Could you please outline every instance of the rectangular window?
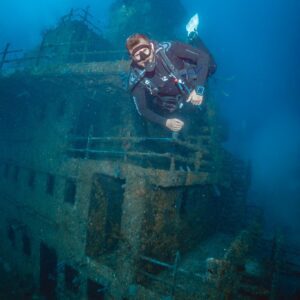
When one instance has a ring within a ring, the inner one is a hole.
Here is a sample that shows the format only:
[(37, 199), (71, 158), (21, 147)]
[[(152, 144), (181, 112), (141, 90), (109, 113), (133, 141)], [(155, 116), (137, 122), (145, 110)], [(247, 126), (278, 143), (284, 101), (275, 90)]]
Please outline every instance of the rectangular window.
[(29, 237), (25, 234), (24, 233), (22, 238), (23, 246), (23, 253), (28, 256), (31, 256), (31, 242)]
[(20, 168), (17, 166), (15, 166), (14, 169), (13, 178), (14, 182), (18, 182)]
[(8, 179), (10, 171), (10, 165), (7, 163), (5, 163), (4, 168), (3, 175), (5, 179)]
[(65, 275), (65, 288), (73, 292), (78, 292), (80, 287), (80, 276), (79, 272), (72, 267), (68, 265), (65, 265), (64, 271)]
[(51, 174), (48, 174), (47, 177), (47, 181), (46, 190), (47, 194), (52, 195), (54, 194), (55, 178), (55, 176)]
[(38, 118), (40, 121), (44, 121), (46, 117), (47, 106), (46, 103), (42, 103), (40, 106), (38, 114)]
[(9, 225), (7, 229), (7, 232), (8, 238), (10, 241), (13, 247), (15, 247), (16, 243), (16, 237), (14, 229), (13, 229), (12, 225)]
[(65, 187), (64, 201), (69, 203), (73, 204), (75, 203), (76, 189), (76, 181), (73, 179), (69, 178), (66, 180)]
[(58, 106), (57, 113), (58, 117), (63, 117), (65, 115), (66, 107), (66, 100), (62, 100), (59, 104)]
[(28, 186), (32, 189), (34, 189), (36, 177), (36, 175), (35, 171), (31, 170), (29, 173), (28, 182)]

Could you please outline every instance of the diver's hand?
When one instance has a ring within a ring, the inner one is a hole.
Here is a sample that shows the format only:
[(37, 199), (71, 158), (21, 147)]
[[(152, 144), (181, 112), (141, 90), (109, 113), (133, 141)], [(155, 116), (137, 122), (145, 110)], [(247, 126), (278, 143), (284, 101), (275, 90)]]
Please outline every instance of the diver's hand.
[(203, 96), (198, 95), (194, 89), (190, 94), (186, 102), (190, 102), (194, 105), (201, 105), (203, 101)]
[(167, 119), (166, 123), (166, 127), (172, 131), (177, 132), (181, 130), (184, 125), (184, 122), (178, 119), (174, 118), (172, 119)]

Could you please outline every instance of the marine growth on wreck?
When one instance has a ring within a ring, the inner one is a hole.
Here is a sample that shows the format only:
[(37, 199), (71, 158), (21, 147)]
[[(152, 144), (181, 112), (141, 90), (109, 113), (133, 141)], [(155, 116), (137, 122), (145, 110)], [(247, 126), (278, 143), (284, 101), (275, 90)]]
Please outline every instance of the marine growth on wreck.
[[(128, 34), (142, 30), (158, 40), (173, 39), (185, 40), (177, 31), (187, 16), (180, 1), (117, 1), (111, 5), (109, 25), (104, 33), (95, 26), (88, 9), (72, 10), (60, 19), (55, 27), (44, 32), (40, 45), (17, 58), (10, 58), (14, 47), (9, 44), (2, 54), (0, 85), (1, 109), (6, 112), (1, 117), (1, 169), (0, 202), (1, 226), (0, 269), (7, 284), (0, 283), (1, 299), (271, 299), (275, 299), (281, 260), (281, 235), (277, 235), (271, 240), (261, 240), (262, 213), (258, 208), (247, 206), (247, 194), (251, 180), (251, 166), (226, 150), (223, 146), (228, 134), (228, 129), (218, 110), (218, 103), (213, 82), (209, 82), (207, 95), (200, 114), (201, 126), (196, 135), (192, 134), (183, 139), (174, 137), (168, 132), (140, 118), (126, 89), (129, 61), (123, 45)], [(174, 9), (174, 14), (167, 19), (159, 16), (170, 4)]]

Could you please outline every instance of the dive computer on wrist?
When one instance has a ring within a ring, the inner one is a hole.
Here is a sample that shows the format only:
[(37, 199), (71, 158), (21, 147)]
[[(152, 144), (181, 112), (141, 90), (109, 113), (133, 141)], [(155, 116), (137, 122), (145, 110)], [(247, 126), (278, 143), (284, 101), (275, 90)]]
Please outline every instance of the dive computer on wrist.
[(201, 85), (198, 85), (195, 89), (197, 95), (202, 96), (203, 96), (205, 91), (205, 87)]

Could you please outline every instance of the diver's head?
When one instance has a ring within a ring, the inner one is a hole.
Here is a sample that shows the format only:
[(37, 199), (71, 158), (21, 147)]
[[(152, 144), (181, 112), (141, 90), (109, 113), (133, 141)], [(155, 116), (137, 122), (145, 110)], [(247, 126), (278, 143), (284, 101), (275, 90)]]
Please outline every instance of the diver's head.
[(136, 33), (128, 37), (126, 42), (126, 46), (131, 56), (133, 61), (140, 67), (144, 68), (148, 71), (153, 71), (155, 67), (155, 54), (154, 45), (152, 41), (145, 35)]

